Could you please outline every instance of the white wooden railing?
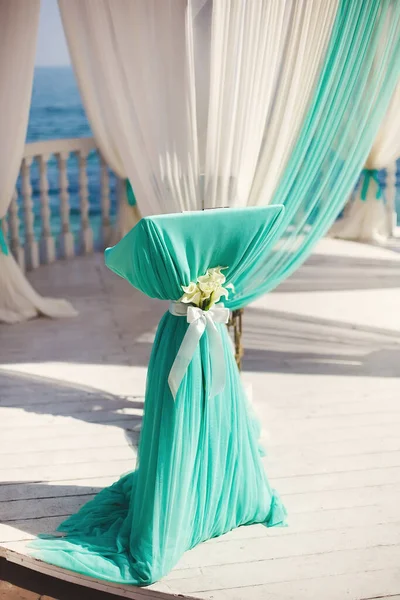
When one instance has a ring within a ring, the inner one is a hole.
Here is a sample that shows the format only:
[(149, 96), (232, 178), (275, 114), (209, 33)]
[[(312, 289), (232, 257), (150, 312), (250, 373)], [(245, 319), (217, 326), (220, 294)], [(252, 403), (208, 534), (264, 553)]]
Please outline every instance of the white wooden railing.
[[(41, 141), (26, 144), (21, 169), (18, 189), (16, 188), (7, 216), (3, 221), (4, 232), (8, 240), (11, 251), (22, 268), (30, 270), (42, 264), (49, 264), (60, 258), (66, 259), (79, 254), (91, 253), (94, 249), (93, 232), (89, 216), (90, 207), (87, 168), (88, 154), (97, 153), (101, 161), (98, 170), (100, 195), (95, 205), (101, 209), (100, 225), (102, 245), (106, 245), (110, 238), (112, 226), (110, 208), (110, 170), (99, 153), (93, 138), (72, 138)], [(79, 200), (79, 227), (78, 244), (71, 228), (71, 217), (70, 194), (71, 184), (78, 188)], [(55, 157), (58, 174), (57, 196), (58, 200), (57, 210), (51, 209), (49, 191), (48, 166), (50, 160), (54, 161)], [(66, 161), (73, 155), (77, 158), (78, 170), (78, 181), (70, 182)], [(36, 163), (38, 170), (39, 195), (34, 206), (32, 187), (32, 167)], [(59, 231), (55, 235), (52, 231), (51, 220), (55, 212), (60, 222)], [(34, 230), (39, 220), (34, 211), (38, 212), (38, 201), (40, 205), (40, 233)], [(123, 183), (117, 179), (118, 195), (125, 193)]]

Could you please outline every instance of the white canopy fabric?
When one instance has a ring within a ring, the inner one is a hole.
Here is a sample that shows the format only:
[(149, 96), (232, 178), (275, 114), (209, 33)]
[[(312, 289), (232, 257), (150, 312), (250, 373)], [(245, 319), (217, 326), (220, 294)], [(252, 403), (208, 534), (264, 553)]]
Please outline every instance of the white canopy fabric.
[(335, 19), (338, 0), (315, 0), (260, 2), (189, 0), (59, 0), (62, 15), (73, 63), (88, 116), (101, 151), (115, 171), (130, 180), (143, 215), (218, 207), (269, 204), (291, 153), (315, 87)]
[(387, 169), (386, 191), (386, 205), (384, 204), (376, 172), (372, 176), (365, 174), (368, 178), (366, 196), (363, 192), (363, 181), (358, 187), (346, 208), (344, 217), (334, 224), (330, 233), (333, 237), (358, 241), (378, 243), (384, 243), (392, 233), (395, 195), (396, 173), (396, 159), (400, 157), (400, 84), (398, 84), (383, 122), (365, 165), (365, 170), (374, 172), (381, 169)]
[[(23, 154), (28, 120), (31, 94), (39, 13), (40, 0), (0, 0), (0, 79), (1, 83), (0, 108), (0, 219), (4, 218), (12, 198)], [(0, 247), (0, 321), (13, 323), (42, 314), (54, 317), (72, 316), (76, 313), (67, 301), (41, 297), (31, 286), (5, 245), (2, 251)]]

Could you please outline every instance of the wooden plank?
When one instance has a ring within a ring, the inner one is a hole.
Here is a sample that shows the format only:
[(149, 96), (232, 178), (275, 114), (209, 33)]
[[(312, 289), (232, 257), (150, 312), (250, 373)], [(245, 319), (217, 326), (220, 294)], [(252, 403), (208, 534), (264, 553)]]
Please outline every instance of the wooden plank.
[(60, 402), (43, 405), (35, 405), (35, 410), (27, 414), (25, 409), (13, 407), (1, 407), (2, 413), (2, 419), (5, 424), (11, 425), (16, 422), (21, 423), (21, 417), (28, 419), (39, 417), (58, 417), (56, 416), (80, 418), (81, 414), (94, 413), (102, 413), (106, 412), (112, 414), (130, 415), (138, 417), (142, 417), (143, 413), (143, 406), (141, 402), (139, 406), (135, 403), (118, 398), (111, 399), (93, 396), (88, 402), (81, 398), (81, 402), (70, 402), (67, 399), (65, 403)]
[[(87, 449), (92, 450), (98, 448), (114, 448), (126, 445), (132, 445), (133, 440), (138, 440), (139, 436), (139, 432), (129, 432), (129, 436), (121, 429), (111, 429), (108, 426), (100, 436), (88, 436), (88, 434), (79, 436), (67, 435), (58, 437), (57, 439), (45, 437), (37, 437), (29, 440), (29, 454), (41, 453), (53, 451), (57, 442), (57, 451), (68, 450), (76, 448), (78, 444), (84, 453)], [(27, 450), (25, 446), (11, 447), (9, 443), (0, 441), (0, 455), (3, 459), (18, 456), (22, 454), (26, 456)]]
[(293, 460), (294, 456), (314, 458), (316, 454), (323, 457), (345, 456), (349, 456), (367, 453), (379, 453), (396, 451), (400, 451), (400, 436), (393, 435), (393, 436), (380, 437), (356, 440), (347, 440), (343, 441), (339, 444), (336, 442), (324, 442), (304, 443), (299, 448), (299, 444), (283, 444), (267, 442), (267, 454), (271, 453), (277, 460), (282, 461), (286, 459)]
[(125, 416), (111, 414), (109, 419), (106, 424), (88, 423), (84, 421), (76, 420), (72, 428), (70, 422), (58, 421), (57, 423), (40, 426), (33, 428), (10, 429), (5, 431), (1, 441), (4, 445), (10, 447), (10, 441), (14, 442), (12, 447), (15, 452), (17, 451), (17, 442), (23, 442), (30, 444), (44, 438), (50, 442), (51, 439), (54, 447), (55, 440), (64, 442), (69, 439), (72, 445), (75, 439), (80, 443), (83, 438), (90, 439), (101, 438), (105, 435), (113, 435), (121, 433), (135, 431), (140, 432), (141, 422), (132, 422)]
[(329, 510), (340, 508), (347, 508), (364, 506), (379, 505), (384, 501), (391, 504), (396, 498), (400, 497), (400, 485), (390, 484), (386, 486), (378, 486), (367, 488), (356, 488), (345, 490), (334, 490), (322, 491), (317, 494), (307, 492), (283, 496), (285, 504), (286, 504), (290, 513), (302, 513), (313, 512), (318, 509)]
[(355, 488), (366, 488), (382, 485), (386, 485), (395, 484), (400, 482), (400, 467), (389, 467), (385, 469), (376, 469), (331, 473), (323, 473), (308, 475), (294, 476), (278, 475), (271, 481), (281, 494), (297, 493), (304, 492), (316, 492), (335, 489), (344, 490)]
[(8, 523), (20, 519), (22, 514), (25, 520), (48, 516), (55, 516), (75, 513), (81, 506), (93, 498), (93, 494), (84, 494), (78, 495), (53, 498), (47, 498), (43, 499), (39, 502), (31, 502), (23, 500), (19, 500), (1, 504), (2, 523)]
[(76, 465), (70, 464), (62, 465), (61, 468), (56, 465), (41, 465), (33, 467), (28, 470), (22, 469), (2, 469), (1, 474), (2, 482), (14, 483), (21, 481), (29, 481), (38, 482), (47, 480), (56, 481), (61, 481), (75, 477), (77, 482), (81, 479), (86, 479), (90, 477), (114, 476), (117, 478), (125, 473), (134, 470), (136, 461), (131, 458), (126, 460), (109, 461), (102, 463), (80, 463)]
[(77, 489), (85, 489), (87, 494), (93, 494), (102, 488), (110, 485), (119, 478), (111, 477), (92, 477), (94, 478), (83, 479), (78, 482), (74, 479), (57, 482), (53, 486), (51, 481), (45, 482), (20, 482), (12, 484), (0, 485), (0, 502), (8, 502), (16, 500), (38, 500), (43, 498), (72, 496), (76, 494)]
[[(33, 421), (27, 419), (23, 424), (13, 429), (8, 423), (4, 439), (27, 440), (48, 434), (55, 439), (61, 434), (68, 435), (68, 431), (77, 433), (88, 434), (90, 425), (94, 426), (100, 423), (106, 428), (118, 427), (125, 430), (137, 430), (141, 423), (141, 419), (119, 414), (100, 413), (99, 415), (89, 413), (82, 416), (78, 420), (71, 417), (56, 417), (44, 416), (43, 420), (39, 414)], [(11, 437), (14, 430), (15, 438)]]
[[(6, 470), (13, 468), (17, 472), (21, 469), (25, 471), (31, 468), (43, 465), (58, 465), (62, 469), (62, 465), (75, 464), (91, 462), (93, 463), (110, 461), (129, 460), (136, 461), (136, 449), (126, 444), (121, 444), (109, 447), (105, 443), (104, 447), (91, 449), (72, 448), (63, 450), (59, 450), (56, 446), (50, 454), (48, 451), (40, 452), (28, 452), (24, 455), (18, 454), (14, 454), (7, 455), (4, 461), (6, 465)], [(5, 469), (0, 466), (0, 478)]]
[(360, 425), (353, 428), (344, 428), (339, 426), (320, 430), (316, 427), (301, 432), (295, 427), (284, 427), (276, 418), (268, 421), (268, 427), (267, 431), (270, 432), (271, 444), (277, 443), (282, 445), (286, 443), (292, 445), (297, 442), (300, 446), (301, 442), (308, 443), (316, 443), (335, 442), (339, 443), (343, 441), (376, 438), (381, 438), (386, 435), (391, 436), (395, 436), (399, 429), (398, 423), (390, 423), (392, 422), (364, 425)]
[[(323, 554), (308, 555), (304, 553), (297, 557), (275, 558), (272, 563), (268, 560), (262, 560), (246, 563), (245, 568), (241, 568), (240, 563), (222, 564), (206, 566), (193, 570), (174, 570), (164, 580), (170, 584), (175, 581), (182, 593), (196, 595), (200, 592), (269, 584), (291, 582), (292, 586), (300, 588), (315, 577), (335, 577), (360, 573), (375, 573), (380, 570), (396, 569), (399, 576), (400, 548), (391, 546), (387, 547), (364, 548), (355, 550), (339, 551)], [(308, 598), (326, 598), (319, 589), (321, 595), (312, 596)], [(396, 588), (390, 587), (395, 592)]]
[(324, 576), (296, 582), (290, 581), (264, 585), (241, 586), (235, 589), (231, 586), (221, 590), (197, 591), (195, 597), (207, 600), (265, 600), (270, 598), (274, 600), (314, 600), (318, 599), (331, 600), (354, 599), (358, 600), (397, 599), (399, 594), (393, 595), (393, 591), (397, 592), (400, 588), (400, 575), (398, 569), (385, 568), (371, 572), (359, 572), (341, 575)]
[(266, 461), (268, 472), (271, 478), (282, 476), (290, 476), (309, 475), (331, 473), (381, 469), (393, 467), (400, 467), (400, 452), (392, 452), (388, 453), (376, 453), (359, 455), (355, 455), (347, 457), (315, 457), (315, 461), (311, 461), (307, 463), (300, 461), (296, 464), (280, 464), (270, 459)]
[[(57, 415), (26, 413), (26, 411), (21, 411), (19, 414), (12, 417), (5, 417), (3, 423), (8, 428), (13, 428), (21, 430), (29, 428), (38, 425), (42, 426), (46, 424), (51, 425), (58, 424), (67, 425), (73, 425), (79, 420), (89, 423), (103, 423), (116, 422), (126, 420), (127, 423), (141, 422), (141, 414), (133, 415), (128, 413), (128, 409), (119, 409), (116, 406), (116, 411), (104, 410), (92, 411), (92, 410), (80, 412), (76, 417), (67, 415)], [(21, 424), (21, 416), (25, 417)], [(113, 413), (114, 418), (109, 419)]]
[(40, 518), (36, 518), (33, 523), (33, 519), (16, 521), (11, 524), (0, 524), (0, 547), (6, 547), (7, 543), (12, 542), (19, 542), (34, 539), (39, 534), (47, 534), (54, 533), (61, 522), (68, 517), (70, 513), (54, 517), (47, 516)]

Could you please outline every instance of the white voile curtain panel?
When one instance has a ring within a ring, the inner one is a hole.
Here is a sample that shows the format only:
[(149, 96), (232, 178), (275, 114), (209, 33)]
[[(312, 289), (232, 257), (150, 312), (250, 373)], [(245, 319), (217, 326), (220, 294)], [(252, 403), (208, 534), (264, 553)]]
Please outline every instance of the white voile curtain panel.
[[(14, 190), (23, 154), (29, 113), (32, 85), (40, 4), (40, 0), (0, 0), (0, 81), (1, 85), (0, 102), (0, 223), (5, 218)], [(13, 323), (42, 314), (53, 317), (71, 316), (76, 314), (70, 304), (62, 300), (41, 297), (31, 286), (13, 257), (4, 237), (0, 233), (0, 322)]]
[[(330, 236), (338, 238), (373, 243), (385, 243), (387, 239), (392, 233), (396, 212), (395, 207), (396, 161), (400, 156), (400, 82), (396, 87), (388, 109), (365, 165), (360, 184), (346, 206), (344, 216), (331, 227)], [(383, 194), (380, 184), (377, 171), (383, 169), (387, 169), (386, 188)]]
[[(59, 6), (68, 46), (82, 100), (98, 147), (104, 159), (117, 176), (121, 179), (127, 179), (127, 174), (120, 153), (120, 132), (115, 126), (115, 120), (113, 116), (115, 107), (110, 100), (114, 94), (120, 95), (125, 93), (124, 87), (111, 90), (107, 89), (107, 83), (101, 73), (101, 61), (93, 60), (92, 53), (102, 56), (101, 29), (87, 29), (85, 36), (76, 32), (81, 32), (83, 13), (77, 11), (75, 6), (69, 6), (67, 2), (59, 1)], [(135, 225), (140, 217), (137, 207), (129, 205), (125, 194), (121, 194), (116, 233), (116, 238), (123, 236)], [(111, 66), (112, 71), (116, 68), (115, 62)], [(122, 114), (120, 118), (124, 119), (126, 115)], [(110, 58), (105, 53), (104, 58)]]
[(142, 215), (219, 207), (267, 204), (271, 201), (294, 145), (315, 88), (335, 20), (338, 0), (268, 1), (150, 0), (58, 0), (73, 62), (89, 119), (102, 152), (114, 170), (130, 180)]

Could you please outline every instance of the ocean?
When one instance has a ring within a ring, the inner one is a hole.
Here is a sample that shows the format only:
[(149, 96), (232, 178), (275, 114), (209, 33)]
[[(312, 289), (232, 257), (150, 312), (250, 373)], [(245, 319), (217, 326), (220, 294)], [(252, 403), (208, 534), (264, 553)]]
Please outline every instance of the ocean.
[[(83, 107), (72, 67), (35, 67), (29, 122), (26, 141), (31, 142), (42, 140), (93, 136)], [(95, 152), (88, 156), (87, 165), (90, 210), (89, 215), (94, 234), (95, 244), (98, 248), (101, 244), (100, 172), (99, 158)], [(78, 166), (76, 157), (71, 156), (67, 164), (71, 213), (71, 227), (78, 244), (79, 221), (79, 207)], [(48, 174), (51, 217), (51, 225), (54, 236), (60, 232), (58, 170), (54, 156), (48, 163)], [(36, 235), (40, 236), (40, 198), (38, 165), (34, 163), (31, 168), (31, 181), (33, 196)], [(116, 208), (116, 178), (110, 173), (111, 219), (115, 220)], [(21, 182), (19, 177), (17, 187), (21, 203)], [(23, 224), (21, 224), (21, 236), (23, 239)]]

